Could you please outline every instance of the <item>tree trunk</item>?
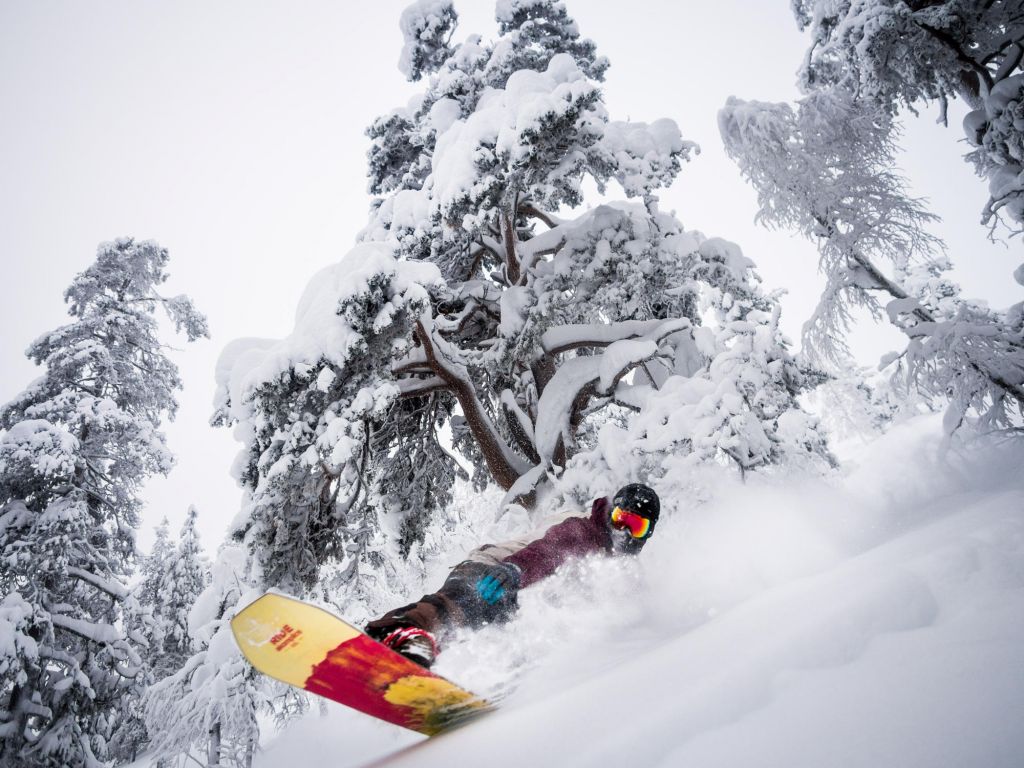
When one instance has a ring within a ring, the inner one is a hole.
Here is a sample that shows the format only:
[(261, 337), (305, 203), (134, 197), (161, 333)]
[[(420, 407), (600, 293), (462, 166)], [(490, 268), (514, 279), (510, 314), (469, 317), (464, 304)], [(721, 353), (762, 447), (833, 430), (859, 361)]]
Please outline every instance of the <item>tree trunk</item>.
[(208, 766), (219, 766), (221, 753), (221, 726), (218, 720), (211, 727), (209, 733), (208, 756)]

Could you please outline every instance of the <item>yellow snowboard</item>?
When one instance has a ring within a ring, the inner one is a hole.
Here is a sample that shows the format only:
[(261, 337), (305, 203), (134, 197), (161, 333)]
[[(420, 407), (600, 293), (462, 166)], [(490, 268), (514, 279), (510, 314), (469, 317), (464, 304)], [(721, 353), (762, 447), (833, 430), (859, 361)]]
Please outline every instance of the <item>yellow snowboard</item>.
[(432, 736), (491, 709), (489, 703), (398, 654), (326, 610), (283, 595), (270, 593), (262, 596), (238, 613), (231, 622), (232, 631), (245, 657), (261, 673), (340, 703), (385, 721)]

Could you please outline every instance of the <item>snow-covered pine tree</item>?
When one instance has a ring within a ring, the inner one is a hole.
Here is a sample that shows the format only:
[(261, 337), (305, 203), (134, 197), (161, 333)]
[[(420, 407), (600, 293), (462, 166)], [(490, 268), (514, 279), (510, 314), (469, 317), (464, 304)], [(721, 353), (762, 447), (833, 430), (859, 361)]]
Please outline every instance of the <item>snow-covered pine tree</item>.
[[(967, 140), (977, 148), (965, 157), (989, 181), (989, 197), (981, 219), (994, 228), (999, 216), (1016, 233), (1024, 224), (1024, 123), (1019, 118), (1024, 100), (1024, 13), (1018, 0), (936, 0), (928, 2), (904, 2), (900, 0), (798, 0), (792, 5), (799, 25), (812, 39), (798, 78), (806, 97), (799, 112), (814, 112), (808, 124), (843, 118), (839, 112), (828, 113), (816, 105), (837, 101), (833, 94), (842, 93), (852, 102), (862, 124), (871, 126), (886, 142), (900, 107), (916, 108), (934, 99), (941, 103), (943, 121), (949, 99), (960, 98), (972, 109), (963, 122)], [(1024, 302), (1018, 302), (1004, 312), (993, 311), (982, 301), (969, 301), (957, 296), (946, 302), (949, 314), (936, 313), (912, 293), (900, 298), (902, 275), (893, 273), (888, 280), (898, 293), (880, 288), (898, 300), (888, 305), (902, 326), (912, 328), (906, 368), (926, 392), (951, 392), (953, 404), (948, 413), (948, 427), (958, 426), (970, 410), (979, 410), (981, 425), (1018, 424), (1024, 391)], [(1024, 286), (1024, 263), (1013, 275)]]
[[(695, 147), (669, 118), (650, 123), (610, 121), (599, 85), (607, 65), (557, 0), (501, 0), (497, 3), (498, 39), (486, 44), (477, 36), (451, 44), (455, 13), (446, 0), (419, 0), (404, 13), (402, 68), (411, 79), (426, 78), (423, 92), (370, 127), (370, 191), (377, 196), (361, 242), (339, 265), (316, 275), (302, 300), (295, 331), (284, 341), (241, 341), (224, 351), (216, 423), (238, 424), (247, 445), (238, 470), (249, 500), (235, 535), (248, 543), (258, 562), (254, 580), (294, 591), (312, 587), (325, 557), (344, 558), (337, 601), (360, 600), (358, 572), (369, 574), (378, 597), (392, 556), (419, 543), (434, 510), (447, 504), (460, 467), (444, 437), (448, 430), (479, 484), (494, 482), (527, 506), (584, 445), (580, 437), (615, 408), (643, 408), (644, 396), (669, 377), (706, 372), (718, 350), (738, 355), (746, 330), (702, 347), (698, 339), (702, 290), (719, 291), (726, 309), (733, 272), (715, 268), (721, 255), (657, 206), (656, 189), (671, 183)], [(582, 208), (585, 180), (603, 190), (614, 180), (632, 201)], [(774, 329), (762, 336), (764, 364), (784, 369), (785, 345)], [(761, 294), (752, 320), (729, 319), (772, 328), (772, 299)], [(797, 378), (774, 373), (785, 394), (773, 408), (792, 408)], [(762, 407), (740, 398), (737, 409)], [(774, 420), (766, 409), (754, 421)]]
[(0, 586), (4, 644), (0, 645), (0, 763), (28, 766), (97, 766), (106, 758), (107, 741), (123, 696), (133, 687), (141, 665), (136, 639), (125, 636), (126, 612), (136, 609), (126, 581), (134, 555), (140, 488), (150, 474), (169, 471), (173, 460), (160, 431), (160, 420), (176, 413), (175, 392), (182, 384), (158, 337), (156, 311), (161, 308), (190, 341), (207, 334), (205, 321), (185, 296), (165, 298), (156, 291), (165, 280), (168, 252), (155, 243), (122, 239), (100, 245), (95, 263), (75, 278), (65, 295), (73, 321), (35, 340), (27, 352), (44, 370), (43, 375), (0, 411), (0, 557)]
[(176, 548), (170, 538), (170, 522), (165, 516), (155, 529), (154, 542), (150, 552), (139, 560), (138, 579), (133, 591), (141, 610), (138, 615), (137, 626), (130, 627), (146, 638), (146, 647), (142, 654), (147, 673), (153, 669), (153, 659), (162, 645), (165, 632), (164, 625), (156, 619), (157, 607), (160, 602), (161, 584), (172, 562)]
[(133, 591), (141, 607), (150, 609), (150, 614), (159, 601), (160, 585), (174, 554), (175, 547), (170, 538), (170, 523), (166, 515), (154, 530), (154, 541), (149, 553), (139, 559), (139, 565), (137, 569), (138, 579)]
[(706, 267), (714, 270), (701, 292), (701, 306), (707, 322), (694, 334), (707, 365), (690, 376), (675, 376), (665, 382), (641, 411), (624, 443), (633, 446), (633, 451), (654, 456), (672, 456), (674, 472), (682, 466), (678, 458), (685, 456), (689, 464), (726, 459), (743, 473), (773, 464), (806, 467), (836, 464), (815, 418), (802, 411), (796, 399), (801, 393), (822, 381), (823, 373), (798, 362), (788, 351), (789, 343), (779, 328), (781, 309), (776, 299), (762, 294), (752, 261), (744, 257), (736, 245), (714, 237), (699, 245)]
[(643, 369), (650, 383), (633, 386), (633, 416), (624, 420), (610, 419), (598, 424), (589, 450), (576, 454), (559, 480), (559, 490), (582, 501), (594, 495), (594, 485), (621, 484), (635, 477), (646, 477), (671, 497), (673, 491), (692, 496), (702, 486), (694, 471), (715, 464), (737, 468), (742, 476), (752, 470), (770, 471), (777, 466), (789, 471), (819, 472), (836, 464), (816, 417), (802, 410), (796, 398), (824, 380), (825, 374), (797, 360), (788, 351), (789, 343), (779, 328), (780, 308), (776, 297), (762, 293), (754, 266), (733, 243), (715, 237), (699, 242), (701, 256), (699, 306), (703, 324), (693, 330), (696, 349), (675, 356), (675, 375), (651, 365)]
[(193, 642), (188, 629), (188, 618), (194, 604), (210, 580), (209, 567), (202, 550), (196, 525), (198, 517), (197, 509), (193, 505), (188, 511), (170, 558), (160, 580), (153, 612), (155, 625), (159, 628), (155, 635), (158, 639), (156, 647), (151, 650), (150, 667), (157, 681), (171, 673), (180, 669), (193, 652)]
[(144, 722), (144, 696), (150, 686), (182, 668), (195, 651), (194, 642), (188, 628), (189, 612), (209, 581), (209, 565), (202, 551), (196, 527), (198, 513), (195, 507), (190, 507), (175, 544), (169, 539), (169, 524), (166, 517), (156, 529), (155, 540), (149, 555), (142, 559), (139, 571), (141, 577), (133, 590), (141, 610), (137, 623), (137, 633), (147, 641), (141, 652), (143, 666), (139, 681), (141, 685), (124, 702), (123, 715), (114, 733), (112, 755), (131, 762), (141, 747), (150, 741)]
[(161, 759), (172, 759), (182, 755), (203, 756), (203, 764), (211, 767), (225, 765), (249, 766), (258, 742), (257, 712), (267, 708), (265, 682), (243, 658), (231, 633), (229, 623), (237, 604), (247, 604), (259, 594), (245, 582), (249, 554), (241, 547), (226, 546), (219, 551), (212, 567), (210, 581), (194, 603), (188, 617), (188, 635), (194, 641), (194, 650), (176, 671), (152, 685), (145, 694), (145, 716), (154, 754)]
[(174, 550), (170, 540), (170, 521), (165, 516), (155, 530), (154, 542), (149, 554), (139, 558), (136, 583), (132, 590), (139, 609), (124, 619), (127, 636), (144, 639), (139, 650), (142, 662), (141, 669), (135, 680), (136, 684), (122, 699), (119, 713), (111, 735), (108, 751), (116, 763), (134, 762), (138, 754), (149, 742), (142, 711), (142, 696), (155, 679), (153, 670), (155, 657), (162, 643), (161, 627), (153, 616), (160, 589), (160, 582), (170, 565)]
[(826, 283), (818, 307), (804, 329), (804, 354), (813, 360), (837, 362), (847, 354), (843, 338), (851, 323), (853, 307), (864, 307), (879, 318), (884, 307), (890, 321), (908, 337), (903, 352), (906, 373), (927, 396), (949, 400), (946, 429), (953, 431), (969, 417), (983, 428), (1019, 425), (1024, 404), (1024, 303), (1002, 312), (962, 297), (958, 286), (943, 275), (949, 267), (943, 244), (926, 230), (933, 217), (908, 191), (895, 163), (897, 128), (891, 116), (857, 94), (839, 86), (814, 90), (793, 109), (789, 104), (767, 104), (730, 98), (718, 117), (725, 148), (758, 192), (760, 221), (766, 225), (792, 227), (817, 243)]
[(791, 4), (799, 26), (812, 38), (798, 78), (806, 94), (837, 87), (857, 94), (857, 98), (891, 119), (901, 107), (915, 108), (932, 101), (941, 102), (945, 121), (947, 101), (960, 97), (973, 111), (964, 120), (965, 136), (977, 149), (966, 156), (982, 176), (988, 176), (990, 197), (982, 218), (990, 223), (999, 212), (1007, 214), (1010, 225), (1019, 230), (1024, 222), (1024, 124), (1020, 119), (1024, 95), (1024, 10), (1019, 0), (796, 0)]

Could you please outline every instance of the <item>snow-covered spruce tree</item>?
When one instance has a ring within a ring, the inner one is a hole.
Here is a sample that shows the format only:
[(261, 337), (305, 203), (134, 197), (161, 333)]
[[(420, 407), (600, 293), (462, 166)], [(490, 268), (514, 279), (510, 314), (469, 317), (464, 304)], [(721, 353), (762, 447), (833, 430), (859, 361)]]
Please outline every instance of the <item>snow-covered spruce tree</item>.
[[(435, 509), (448, 503), (459, 466), (442, 436), (450, 428), (454, 449), (467, 459), (477, 483), (494, 482), (527, 507), (578, 451), (593, 448), (580, 438), (612, 411), (643, 410), (646, 397), (672, 377), (719, 376), (712, 359), (721, 352), (774, 367), (764, 385), (784, 392), (774, 405), (739, 396), (736, 410), (760, 410), (754, 422), (774, 435), (770, 422), (794, 403), (799, 377), (772, 320), (774, 300), (760, 292), (748, 261), (738, 257), (725, 269), (722, 249), (658, 210), (655, 190), (672, 182), (694, 147), (668, 118), (649, 123), (610, 121), (599, 84), (607, 63), (578, 32), (563, 3), (550, 0), (503, 0), (497, 4), (498, 39), (486, 45), (477, 35), (451, 45), (452, 3), (424, 0), (403, 13), (405, 73), (427, 81), (418, 97), (370, 126), (370, 191), (377, 196), (360, 244), (339, 265), (316, 275), (301, 304), (294, 334), (280, 342), (238, 342), (221, 358), (218, 423), (236, 424), (247, 445), (239, 468), (249, 501), (235, 533), (258, 557), (259, 578), (285, 589), (309, 588), (325, 558), (342, 557), (344, 591), (329, 597), (345, 602), (361, 600), (359, 572), (380, 580), (393, 560), (388, 541), (405, 553), (417, 545)], [(715, 295), (728, 316), (736, 284), (747, 290), (728, 339), (716, 329), (700, 333), (702, 295)], [(603, 191), (613, 180), (633, 200), (582, 208), (587, 179)], [(740, 462), (750, 467), (770, 461), (771, 449)], [(767, 329), (754, 346), (755, 326)]]
[[(148, 608), (151, 616), (154, 608), (159, 602), (160, 586), (174, 555), (175, 547), (170, 538), (170, 524), (166, 515), (154, 531), (154, 542), (148, 554), (140, 558), (137, 570), (138, 578), (133, 590), (137, 600), (143, 609)], [(159, 631), (146, 628), (141, 630), (148, 634), (159, 635)]]
[(843, 339), (855, 307), (865, 307), (877, 317), (885, 310), (890, 321), (907, 335), (903, 370), (927, 396), (950, 400), (946, 427), (952, 432), (973, 412), (982, 428), (1005, 427), (1019, 423), (1024, 405), (1024, 330), (1019, 305), (1003, 313), (961, 296), (959, 287), (943, 275), (949, 266), (942, 243), (926, 231), (933, 218), (918, 200), (910, 198), (895, 165), (896, 129), (891, 118), (846, 89), (819, 89), (801, 100), (796, 110), (786, 104), (770, 104), (729, 99), (718, 118), (726, 149), (759, 193), (759, 219), (768, 226), (792, 227), (817, 243), (826, 284), (819, 305), (804, 329), (804, 353), (808, 358), (836, 362), (847, 354)]
[(195, 602), (209, 582), (209, 567), (203, 554), (196, 525), (199, 512), (194, 507), (190, 507), (169, 560), (160, 580), (156, 600), (152, 605), (154, 623), (157, 629), (154, 633), (155, 645), (150, 651), (150, 667), (156, 680), (162, 679), (182, 667), (187, 658), (192, 655), (193, 644), (188, 627), (188, 617)]
[(153, 672), (154, 658), (162, 642), (161, 626), (154, 620), (153, 614), (160, 590), (160, 582), (169, 567), (174, 550), (170, 540), (169, 521), (165, 516), (155, 530), (154, 542), (149, 554), (140, 558), (136, 577), (137, 581), (132, 591), (139, 609), (125, 618), (125, 628), (129, 636), (144, 639), (139, 650), (142, 662), (139, 674), (135, 678), (136, 685), (122, 698), (117, 720), (113, 728), (108, 747), (109, 756), (117, 763), (133, 762), (149, 742), (142, 711), (142, 698), (146, 690), (156, 679)]
[(819, 371), (801, 365), (786, 351), (788, 344), (779, 327), (780, 307), (773, 297), (762, 295), (751, 261), (745, 258), (736, 245), (713, 237), (698, 246), (707, 266), (715, 271), (701, 293), (701, 307), (708, 322), (693, 333), (706, 365), (690, 376), (674, 376), (664, 382), (659, 392), (652, 393), (620, 443), (632, 446), (632, 452), (654, 458), (671, 457), (672, 472), (697, 463), (726, 459), (742, 472), (782, 463), (792, 468), (835, 463), (815, 418), (801, 410), (796, 398), (824, 377)]
[(257, 712), (268, 707), (264, 682), (241, 655), (231, 633), (229, 623), (236, 605), (248, 603), (258, 595), (245, 581), (249, 555), (242, 547), (226, 546), (219, 551), (212, 567), (210, 581), (194, 603), (188, 617), (188, 636), (193, 639), (194, 650), (176, 671), (153, 684), (145, 694), (146, 723), (154, 755), (169, 760), (183, 755), (202, 756), (205, 766), (250, 766), (258, 741)]
[(137, 632), (147, 640), (142, 652), (143, 668), (139, 679), (142, 684), (125, 702), (122, 717), (112, 737), (111, 755), (125, 762), (133, 762), (142, 747), (150, 742), (144, 719), (144, 698), (150, 686), (182, 668), (196, 649), (188, 627), (189, 614), (195, 602), (210, 580), (209, 564), (202, 551), (196, 527), (198, 513), (194, 507), (190, 507), (175, 546), (169, 539), (169, 524), (166, 517), (157, 528), (153, 547), (149, 555), (142, 559), (141, 578), (133, 591), (141, 609)]
[(635, 413), (628, 419), (608, 419), (597, 425), (589, 442), (596, 447), (575, 454), (557, 483), (562, 493), (583, 500), (593, 495), (595, 485), (620, 484), (637, 477), (647, 477), (668, 495), (703, 493), (695, 472), (701, 466), (724, 464), (738, 469), (740, 473), (779, 466), (788, 471), (817, 471), (836, 465), (816, 418), (801, 409), (796, 398), (826, 378), (822, 372), (798, 363), (787, 351), (788, 342), (779, 329), (780, 309), (775, 297), (763, 295), (752, 263), (735, 244), (714, 237), (695, 244), (702, 256), (699, 310), (704, 323), (692, 331), (696, 349), (676, 350), (674, 376), (652, 368), (651, 386), (634, 386), (630, 392)]
[(139, 673), (138, 637), (125, 636), (126, 613), (136, 608), (125, 582), (134, 557), (140, 487), (151, 473), (167, 473), (173, 461), (159, 428), (162, 418), (174, 416), (180, 379), (157, 334), (157, 309), (162, 309), (190, 341), (207, 334), (205, 321), (186, 297), (164, 298), (156, 290), (166, 278), (167, 251), (155, 243), (123, 239), (100, 245), (95, 263), (76, 277), (64, 295), (74, 321), (39, 338), (29, 347), (28, 356), (44, 368), (44, 374), (0, 411), (0, 575), (5, 642), (0, 647), (0, 763), (30, 766), (93, 766), (106, 759), (106, 744), (122, 699)]
[(1006, 212), (1012, 226), (1019, 228), (1024, 221), (1024, 127), (1019, 118), (1024, 100), (1024, 73), (1021, 66), (1024, 49), (1024, 5), (1018, 0), (794, 0), (792, 7), (799, 25), (812, 39), (798, 76), (805, 93), (838, 87), (856, 94), (858, 99), (892, 118), (903, 105), (913, 109), (933, 100), (942, 103), (944, 120), (948, 100), (960, 97), (973, 110), (963, 122), (967, 139), (978, 148), (966, 157), (989, 182), (990, 198), (982, 218), (989, 222), (999, 211)]
[[(792, 4), (799, 25), (810, 33), (811, 43), (799, 75), (801, 88), (809, 96), (840, 90), (853, 95), (859, 111), (870, 115), (879, 130), (886, 130), (902, 106), (913, 110), (932, 100), (940, 101), (944, 120), (949, 99), (960, 98), (972, 109), (963, 122), (967, 140), (977, 148), (965, 157), (989, 183), (989, 197), (981, 219), (994, 227), (999, 217), (1016, 233), (1024, 223), (1024, 123), (1019, 119), (1024, 101), (1024, 6), (1017, 0), (932, 0), (924, 3), (899, 0), (798, 0)], [(937, 336), (927, 332), (930, 321), (917, 312), (930, 357), (960, 363), (971, 356), (973, 365), (943, 370), (941, 362), (927, 365), (927, 374), (937, 373), (952, 387), (954, 406), (949, 412), (951, 427), (961, 422), (963, 402), (996, 401), (996, 406), (982, 405), (982, 423), (1006, 423), (1002, 397), (1010, 397), (1011, 411), (1020, 409), (1024, 302), (1018, 302), (1004, 312), (992, 312), (981, 302), (964, 302), (957, 307), (957, 321), (950, 325), (949, 318), (933, 317), (939, 324)], [(993, 366), (980, 365), (979, 356), (1004, 360)], [(1024, 286), (1024, 264), (1013, 275)], [(910, 364), (911, 373), (920, 373), (923, 366)], [(975, 346), (981, 347), (979, 354), (966, 351)]]
[(130, 626), (131, 630), (138, 632), (146, 641), (145, 648), (142, 653), (146, 674), (150, 679), (147, 685), (152, 681), (152, 670), (163, 643), (165, 632), (165, 623), (157, 619), (156, 615), (161, 599), (161, 585), (172, 563), (175, 553), (175, 547), (170, 538), (170, 525), (166, 516), (155, 529), (154, 543), (149, 553), (139, 559), (138, 578), (133, 590), (136, 601), (141, 609)]

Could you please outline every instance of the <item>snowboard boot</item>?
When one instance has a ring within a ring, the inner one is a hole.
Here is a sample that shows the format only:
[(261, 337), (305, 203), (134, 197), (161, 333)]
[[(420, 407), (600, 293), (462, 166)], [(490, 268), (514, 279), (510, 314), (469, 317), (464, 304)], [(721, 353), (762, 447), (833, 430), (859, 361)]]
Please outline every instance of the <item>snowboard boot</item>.
[(385, 636), (380, 642), (403, 656), (428, 669), (431, 667), (439, 651), (435, 638), (432, 634), (420, 628), (411, 626), (397, 629)]

